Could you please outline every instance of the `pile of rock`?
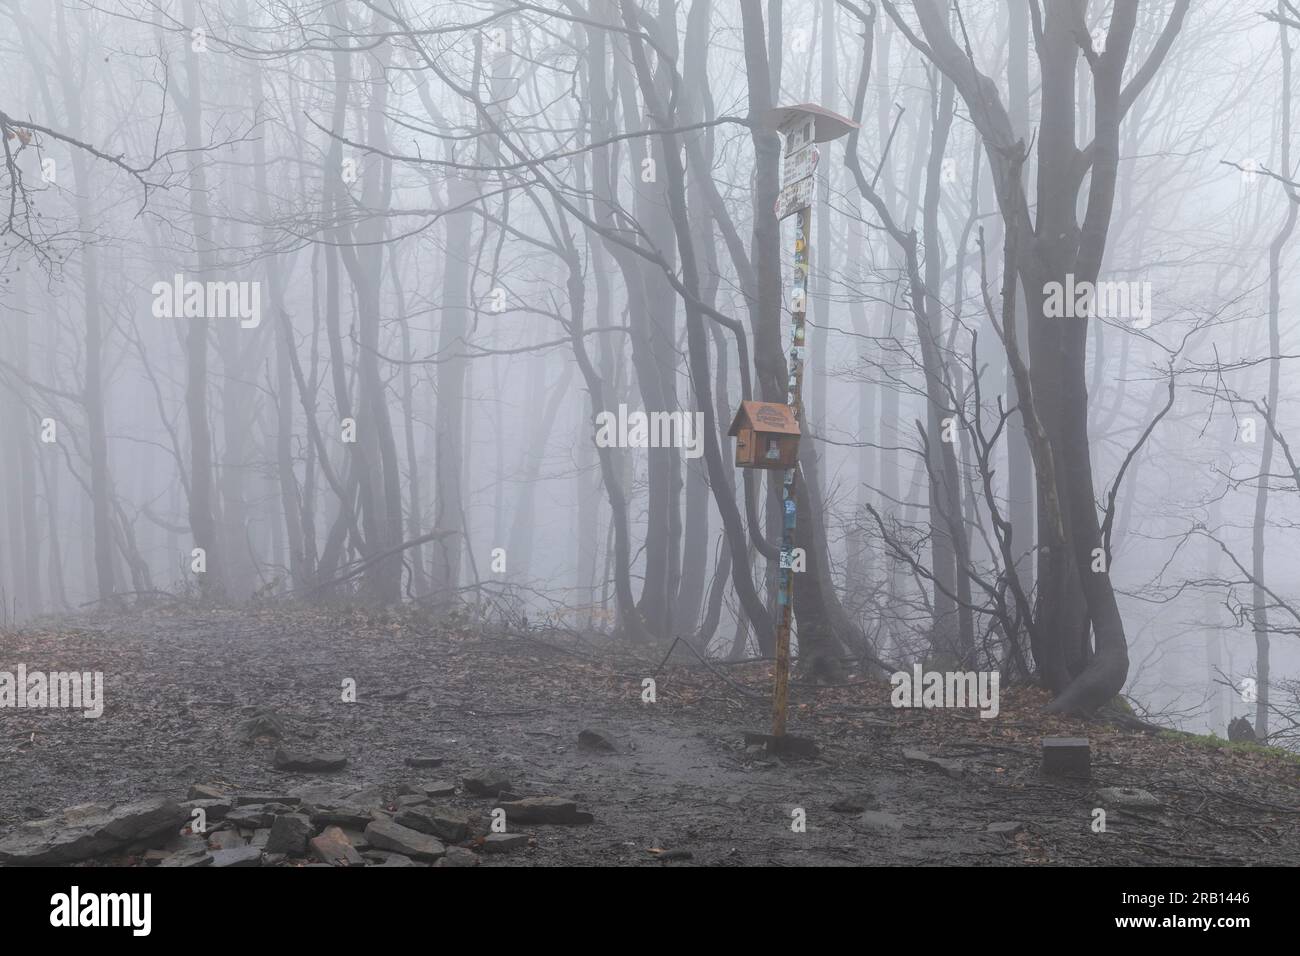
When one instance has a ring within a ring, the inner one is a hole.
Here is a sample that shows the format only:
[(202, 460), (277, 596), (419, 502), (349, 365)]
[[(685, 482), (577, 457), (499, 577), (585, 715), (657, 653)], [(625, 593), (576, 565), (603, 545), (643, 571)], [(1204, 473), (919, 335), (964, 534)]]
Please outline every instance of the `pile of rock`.
[[(0, 865), (57, 865), (89, 860), (173, 867), (314, 866), (473, 866), (481, 853), (505, 853), (530, 846), (528, 833), (495, 832), (483, 813), (444, 801), (458, 796), (458, 785), (447, 779), (398, 786), (389, 800), (381, 789), (318, 781), (287, 792), (236, 792), (215, 784), (192, 785), (184, 802), (164, 797), (116, 807), (89, 805), (71, 808), (58, 816), (21, 825), (0, 839)], [(520, 796), (508, 772), (491, 769), (467, 774), (460, 779), (461, 800), (491, 798), (485, 816), (514, 825), (570, 825), (592, 823), (592, 814), (579, 810), (576, 801), (561, 797)], [(411, 765), (430, 766), (426, 758), (416, 758)]]

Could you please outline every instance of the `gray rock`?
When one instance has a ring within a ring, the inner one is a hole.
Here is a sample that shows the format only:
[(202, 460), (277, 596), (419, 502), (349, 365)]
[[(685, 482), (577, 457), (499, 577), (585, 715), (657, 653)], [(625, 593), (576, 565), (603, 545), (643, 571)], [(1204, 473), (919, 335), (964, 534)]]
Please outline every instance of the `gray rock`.
[(1233, 742), (1259, 742), (1251, 721), (1242, 715), (1230, 721), (1227, 729), (1228, 741)]
[(461, 786), (469, 793), (480, 796), (496, 797), (513, 789), (513, 784), (507, 772), (499, 768), (492, 768), (484, 770), (473, 772), (461, 778)]
[(508, 823), (573, 825), (591, 823), (594, 818), (590, 813), (577, 810), (576, 802), (558, 797), (529, 797), (520, 800), (500, 803), (501, 808), (505, 810)]
[(428, 804), (429, 799), (426, 795), (422, 794), (410, 794), (397, 797), (395, 802), (398, 810)]
[(515, 833), (494, 833), (488, 835), (484, 840), (482, 848), (485, 853), (504, 853), (527, 847), (529, 840), (527, 834)]
[(225, 789), (213, 784), (194, 784), (189, 789), (187, 795), (187, 799), (192, 801), (199, 800), (207, 800), (228, 798), (229, 796)]
[(879, 803), (875, 795), (867, 792), (861, 792), (842, 796), (830, 805), (830, 810), (839, 813), (859, 813), (866, 810), (878, 809)]
[(255, 830), (250, 841), (251, 845), (259, 849), (264, 849), (268, 843), (271, 831), (269, 827), (264, 828), (259, 828)]
[(418, 785), (421, 786), (425, 795), (431, 798), (447, 797), (454, 796), (456, 791), (455, 784), (451, 781), (434, 781)]
[(435, 836), (450, 842), (459, 842), (468, 838), (470, 830), (468, 817), (453, 810), (434, 806), (406, 808), (394, 817), (394, 822), (402, 826)]
[(446, 855), (435, 863), (434, 867), (468, 867), (477, 866), (479, 862), (478, 856), (466, 848), (452, 846), (447, 848)]
[(960, 778), (965, 772), (963, 761), (950, 759), (934, 757), (922, 751), (913, 749), (904, 749), (903, 756), (905, 761), (923, 766), (944, 773), (951, 778)]
[(1100, 788), (1096, 793), (1104, 804), (1131, 809), (1153, 809), (1162, 807), (1161, 801), (1149, 792), (1139, 788), (1125, 787), (1114, 787), (1112, 788)]
[(986, 830), (990, 833), (1011, 837), (1023, 831), (1025, 827), (1024, 823), (1019, 821), (1007, 821), (1003, 822), (994, 822), (987, 825)]
[(269, 708), (258, 708), (254, 707), (249, 717), (240, 722), (237, 728), (237, 735), (246, 745), (265, 740), (278, 740), (283, 738), (288, 730), (282, 717)]
[(286, 771), (317, 772), (329, 772), (343, 769), (347, 763), (347, 758), (341, 754), (330, 752), (305, 752), (292, 750), (282, 747), (277, 747), (274, 757), (274, 765), (277, 770)]
[(262, 855), (262, 849), (251, 845), (227, 850), (217, 850), (212, 853), (211, 867), (255, 867), (261, 865)]
[(302, 797), (294, 794), (274, 793), (249, 793), (234, 796), (234, 806), (244, 806), (271, 803), (291, 807), (300, 805), (303, 801)]
[(312, 854), (324, 864), (332, 866), (363, 866), (365, 862), (359, 852), (353, 847), (343, 830), (336, 826), (329, 826), (319, 835), (309, 841)]
[(333, 825), (362, 831), (372, 818), (371, 810), (382, 803), (382, 795), (377, 788), (359, 788), (342, 785), (318, 783), (297, 791), (304, 801), (303, 811), (309, 814), (313, 823), (319, 826)]
[(350, 844), (359, 851), (363, 851), (370, 848), (370, 845), (364, 836), (362, 830), (341, 827), (342, 832)]
[(426, 866), (429, 864), (421, 864), (414, 861), (409, 857), (401, 854), (383, 851), (372, 851), (364, 854), (365, 859), (369, 861), (372, 866), (387, 867), (409, 867)]
[(866, 829), (879, 832), (897, 832), (903, 830), (903, 821), (898, 815), (889, 812), (876, 810), (869, 810), (859, 815), (857, 823)]
[(286, 814), (275, 817), (265, 848), (267, 854), (284, 854), (292, 856), (300, 856), (306, 854), (308, 841), (315, 832), (308, 816), (301, 814)]
[(581, 749), (597, 752), (610, 753), (617, 753), (619, 749), (608, 734), (594, 729), (584, 729), (578, 733), (578, 744)]
[(135, 843), (163, 835), (170, 836), (187, 822), (188, 816), (178, 803), (170, 799), (158, 798), (109, 808), (93, 804), (71, 808), (60, 816), (22, 824), (0, 840), (0, 864), (49, 866), (87, 859), (114, 851)]
[(662, 862), (681, 861), (693, 859), (693, 853), (685, 849), (669, 849), (656, 854), (655, 859)]
[(208, 840), (209, 848), (221, 850), (238, 848), (246, 845), (246, 841), (236, 830), (228, 829), (211, 833)]
[(207, 843), (203, 836), (191, 833), (183, 833), (168, 841), (161, 850), (150, 850), (145, 859), (157, 859), (156, 853), (162, 853), (164, 858), (159, 861), (157, 865), (170, 867), (203, 866), (210, 864), (211, 856)]
[(429, 756), (414, 756), (405, 758), (405, 763), (408, 767), (417, 768), (434, 768), (442, 766), (444, 762), (444, 758), (435, 756)]
[(446, 854), (445, 846), (438, 840), (432, 836), (388, 820), (374, 820), (365, 828), (365, 836), (372, 846), (378, 849), (388, 850), (418, 859), (435, 860)]
[(158, 865), (161, 867), (198, 867), (211, 865), (213, 861), (213, 855), (206, 849), (201, 848), (197, 849), (187, 849), (173, 854)]
[(276, 817), (281, 814), (291, 812), (292, 808), (284, 805), (271, 803), (273, 804), (253, 804), (235, 808), (226, 815), (226, 821), (234, 826), (245, 829), (254, 829), (269, 828)]

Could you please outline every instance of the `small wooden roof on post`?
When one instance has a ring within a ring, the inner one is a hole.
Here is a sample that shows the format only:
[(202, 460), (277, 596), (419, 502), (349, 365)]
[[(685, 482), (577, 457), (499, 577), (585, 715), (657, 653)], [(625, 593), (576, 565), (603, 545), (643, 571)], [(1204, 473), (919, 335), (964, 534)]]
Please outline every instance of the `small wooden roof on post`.
[(790, 406), (780, 403), (752, 401), (742, 401), (727, 434), (733, 437), (737, 435), (741, 428), (748, 427), (758, 432), (792, 435), (798, 436), (802, 432)]
[(859, 124), (849, 118), (818, 105), (805, 103), (778, 107), (765, 111), (757, 117), (759, 124), (764, 128), (780, 131), (804, 118), (810, 117), (815, 119), (813, 141), (820, 143), (837, 139), (858, 128)]

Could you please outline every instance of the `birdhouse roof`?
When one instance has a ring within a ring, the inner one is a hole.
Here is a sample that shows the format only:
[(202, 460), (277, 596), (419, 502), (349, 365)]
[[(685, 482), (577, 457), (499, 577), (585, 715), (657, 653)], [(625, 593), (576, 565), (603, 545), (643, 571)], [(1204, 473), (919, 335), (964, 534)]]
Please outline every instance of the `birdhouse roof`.
[(800, 435), (801, 431), (791, 408), (786, 404), (752, 401), (743, 401), (728, 431), (729, 436), (735, 436), (741, 428), (747, 426), (758, 432), (792, 435)]
[(824, 142), (837, 139), (860, 126), (853, 120), (826, 108), (813, 104), (797, 104), (774, 108), (766, 111), (759, 116), (759, 121), (764, 127), (779, 130), (799, 119), (810, 115), (816, 117), (814, 142)]

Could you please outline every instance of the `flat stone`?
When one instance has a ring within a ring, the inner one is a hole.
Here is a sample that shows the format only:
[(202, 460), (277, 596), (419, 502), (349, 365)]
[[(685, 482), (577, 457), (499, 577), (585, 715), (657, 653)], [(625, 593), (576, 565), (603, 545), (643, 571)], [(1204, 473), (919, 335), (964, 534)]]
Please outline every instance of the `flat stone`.
[(954, 779), (960, 778), (965, 773), (965, 767), (962, 761), (944, 758), (934, 757), (922, 751), (913, 749), (904, 749), (903, 756), (906, 762), (917, 764), (933, 770), (941, 772)]
[(459, 842), (468, 838), (470, 830), (468, 818), (454, 810), (432, 806), (406, 808), (394, 817), (394, 823), (452, 842)]
[(438, 840), (432, 836), (399, 824), (393, 821), (374, 820), (365, 828), (365, 836), (372, 846), (378, 849), (388, 850), (418, 859), (435, 860), (446, 854), (445, 846)]
[(480, 796), (496, 797), (513, 789), (513, 784), (507, 772), (497, 767), (471, 773), (461, 778), (461, 785), (469, 793)]
[(278, 740), (284, 737), (287, 731), (284, 719), (269, 708), (253, 707), (249, 716), (240, 722), (237, 728), (237, 734), (244, 743), (251, 744), (265, 740)]
[(578, 744), (581, 749), (597, 752), (612, 753), (617, 753), (619, 749), (608, 734), (594, 729), (584, 729), (578, 733)]
[(278, 747), (274, 756), (274, 765), (277, 770), (286, 771), (317, 772), (329, 772), (343, 769), (347, 764), (347, 758), (341, 754), (333, 752), (304, 752)]
[(236, 795), (233, 800), (236, 807), (241, 806), (263, 804), (276, 804), (291, 807), (300, 805), (303, 801), (302, 797), (294, 794), (276, 793), (249, 793)]
[(865, 810), (878, 809), (879, 804), (874, 794), (863, 792), (842, 796), (830, 805), (830, 810), (839, 813), (860, 813)]
[(329, 826), (318, 836), (311, 839), (309, 843), (312, 854), (324, 864), (334, 866), (364, 866), (364, 860), (358, 851), (353, 847), (343, 830), (336, 826)]
[(423, 805), (427, 805), (430, 798), (422, 794), (410, 794), (397, 797), (395, 804), (400, 809), (408, 808)]
[(476, 854), (466, 848), (452, 846), (447, 848), (446, 855), (437, 861), (433, 866), (438, 867), (470, 867), (479, 865), (479, 860)]
[(208, 846), (213, 849), (221, 850), (238, 848), (246, 845), (247, 841), (235, 830), (227, 829), (211, 833), (208, 838)]
[(179, 867), (183, 868), (209, 866), (213, 863), (213, 854), (206, 849), (200, 848), (198, 849), (186, 849), (173, 854), (159, 864), (160, 867)]
[(420, 756), (413, 756), (405, 758), (405, 763), (408, 767), (417, 768), (436, 768), (442, 766), (444, 762), (444, 758), (435, 756), (425, 755)]
[(693, 859), (693, 853), (689, 850), (677, 848), (673, 849), (663, 850), (655, 855), (655, 859), (661, 862), (681, 861)]
[(903, 829), (903, 819), (894, 813), (876, 810), (870, 810), (864, 812), (859, 816), (857, 822), (868, 830), (897, 832)]
[(487, 853), (504, 853), (527, 847), (529, 839), (526, 834), (516, 833), (493, 833), (486, 837), (482, 846), (483, 851)]
[(265, 848), (267, 854), (284, 854), (292, 856), (300, 856), (306, 854), (308, 841), (315, 832), (308, 816), (303, 814), (285, 814), (275, 817)]
[(264, 849), (268, 842), (271, 831), (269, 827), (264, 828), (259, 828), (254, 831), (249, 843), (255, 847), (260, 849)]
[(987, 832), (1010, 837), (1015, 835), (1023, 831), (1025, 826), (1023, 822), (1017, 821), (1006, 821), (1004, 822), (995, 822), (988, 824), (986, 828)]
[(254, 829), (269, 828), (277, 815), (290, 812), (292, 808), (282, 804), (268, 803), (270, 804), (253, 804), (236, 808), (230, 811), (225, 818), (227, 822), (237, 827), (245, 829)]
[(500, 806), (505, 810), (508, 823), (573, 825), (591, 823), (594, 819), (591, 814), (577, 809), (576, 802), (558, 797), (544, 797), (530, 797), (515, 801), (503, 802)]
[(422, 788), (425, 795), (431, 798), (450, 797), (455, 795), (456, 789), (455, 784), (451, 781), (434, 781), (418, 785)]
[(342, 832), (350, 844), (359, 851), (363, 851), (370, 848), (370, 844), (366, 839), (362, 830), (341, 827)]
[(1139, 788), (1125, 787), (1100, 788), (1096, 794), (1105, 803), (1123, 808), (1138, 809), (1152, 809), (1159, 808), (1163, 805), (1160, 800), (1149, 792)]
[(115, 851), (143, 840), (172, 835), (187, 822), (187, 814), (176, 801), (163, 797), (110, 808), (93, 805), (72, 808), (61, 816), (21, 824), (0, 840), (0, 864), (49, 866), (87, 859)]
[(303, 799), (303, 811), (309, 814), (313, 823), (319, 826), (334, 825), (362, 831), (372, 818), (372, 809), (382, 803), (382, 793), (376, 788), (358, 788), (351, 786), (319, 782), (296, 791)]
[(373, 851), (364, 855), (372, 866), (385, 867), (416, 867), (429, 865), (415, 862), (410, 857), (396, 853), (381, 851)]
[(262, 855), (262, 850), (255, 846), (251, 845), (227, 850), (218, 850), (213, 852), (211, 864), (214, 867), (255, 867), (261, 865)]
[(1048, 737), (1042, 739), (1042, 772), (1046, 775), (1086, 778), (1090, 777), (1090, 747), (1088, 738)]
[(194, 784), (189, 789), (187, 793), (187, 800), (204, 800), (228, 798), (230, 796), (225, 789), (214, 784)]

